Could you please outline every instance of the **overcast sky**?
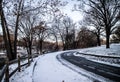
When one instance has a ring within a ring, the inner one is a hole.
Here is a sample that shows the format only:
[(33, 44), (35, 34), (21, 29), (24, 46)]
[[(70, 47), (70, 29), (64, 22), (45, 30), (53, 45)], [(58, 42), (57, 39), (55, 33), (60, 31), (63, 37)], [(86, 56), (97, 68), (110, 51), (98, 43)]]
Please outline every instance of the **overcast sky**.
[(79, 2), (74, 0), (61, 0), (63, 1), (67, 1), (68, 3), (66, 6), (61, 9), (63, 12), (73, 19), (74, 22), (77, 22), (83, 19), (83, 16), (81, 12), (79, 11), (72, 11), (73, 9), (74, 4), (79, 4)]
[[(63, 1), (67, 1), (69, 3), (64, 7), (62, 7), (61, 10), (64, 14), (66, 14), (72, 19), (73, 19), (74, 22), (77, 22), (83, 19), (83, 16), (81, 12), (79, 11), (72, 11), (73, 9), (74, 4), (79, 4), (79, 2), (77, 2), (74, 0), (60, 0)], [(0, 31), (1, 33), (1, 28)]]

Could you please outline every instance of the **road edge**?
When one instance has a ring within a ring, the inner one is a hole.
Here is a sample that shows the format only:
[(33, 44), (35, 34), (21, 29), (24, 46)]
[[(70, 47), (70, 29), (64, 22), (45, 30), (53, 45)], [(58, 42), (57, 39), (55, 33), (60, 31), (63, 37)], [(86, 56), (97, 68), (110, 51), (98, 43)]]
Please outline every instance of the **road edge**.
[[(112, 81), (99, 75), (93, 73), (83, 69), (84, 68), (81, 68), (69, 62), (61, 57), (61, 56), (63, 53), (59, 54), (56, 56), (56, 58), (57, 60), (63, 65), (76, 72), (79, 74), (84, 76), (88, 78), (89, 79), (90, 79), (94, 82), (115, 82), (113, 81)], [(87, 73), (87, 74), (86, 75), (86, 73)], [(101, 78), (98, 78), (99, 77)]]

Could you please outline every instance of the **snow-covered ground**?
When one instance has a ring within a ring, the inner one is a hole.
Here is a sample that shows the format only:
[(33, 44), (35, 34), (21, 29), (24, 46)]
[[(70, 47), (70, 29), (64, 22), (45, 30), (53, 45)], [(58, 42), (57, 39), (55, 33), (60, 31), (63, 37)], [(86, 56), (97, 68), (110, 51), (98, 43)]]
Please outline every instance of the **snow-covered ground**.
[(120, 58), (120, 44), (112, 44), (111, 43), (110, 48), (106, 49), (106, 47), (107, 46), (103, 45), (99, 47), (94, 47), (81, 49), (78, 49), (79, 52), (91, 54), (100, 55), (106, 56), (104, 55), (109, 56), (119, 56)]
[[(73, 54), (76, 56), (81, 56), (87, 58), (87, 59), (95, 62), (102, 63), (109, 65), (120, 67), (120, 49), (120, 44), (111, 44), (109, 50), (108, 48), (107, 50), (105, 45), (103, 45), (99, 47), (94, 47), (90, 48), (80, 49), (77, 50), (78, 52), (88, 54), (88, 55), (80, 54)], [(119, 57), (119, 58), (108, 58), (93, 56), (89, 55), (89, 54), (97, 55), (111, 57)]]
[(46, 54), (43, 56), (39, 56), (38, 59), (34, 60), (34, 61), (31, 66), (27, 68), (21, 72), (17, 72), (16, 74), (12, 76), (10, 82), (64, 82), (62, 81), (67, 82), (93, 82), (91, 78), (90, 80), (89, 78), (79, 74), (76, 72), (75, 72), (72, 70), (65, 66), (56, 59), (56, 56), (62, 52), (57, 52), (55, 53)]
[[(71, 65), (70, 67), (74, 69), (74, 68), (80, 71), (75, 71), (69, 68), (69, 66), (62, 65), (64, 64), (60, 62), (56, 57), (58, 55), (63, 52), (61, 51), (59, 52), (57, 52), (45, 54), (34, 59), (34, 63), (33, 61), (29, 67), (23, 67), (21, 72), (17, 72), (10, 78), (10, 82), (64, 82), (62, 81), (67, 82), (93, 82), (92, 76), (94, 76), (90, 73), (82, 73), (86, 71), (83, 69), (78, 68), (75, 66), (72, 67), (72, 65), (68, 63), (65, 64), (67, 65), (67, 64)], [(120, 44), (111, 44), (111, 48), (110, 49), (106, 49), (105, 46), (89, 48), (83, 49), (79, 49), (73, 51), (78, 51), (78, 52), (91, 54), (98, 55), (115, 56), (120, 56)], [(88, 55), (88, 57), (86, 56), (82, 56), (88, 58), (89, 60), (101, 63), (110, 64), (109, 62), (106, 63), (105, 61), (95, 60), (94, 59), (96, 58), (90, 58)], [(11, 64), (11, 69), (15, 69), (13, 68), (16, 67), (16, 64), (12, 65)], [(86, 76), (88, 74), (89, 77), (91, 74), (91, 78), (90, 78)], [(103, 80), (102, 82), (108, 82), (104, 80)], [(98, 79), (100, 79), (99, 77)]]

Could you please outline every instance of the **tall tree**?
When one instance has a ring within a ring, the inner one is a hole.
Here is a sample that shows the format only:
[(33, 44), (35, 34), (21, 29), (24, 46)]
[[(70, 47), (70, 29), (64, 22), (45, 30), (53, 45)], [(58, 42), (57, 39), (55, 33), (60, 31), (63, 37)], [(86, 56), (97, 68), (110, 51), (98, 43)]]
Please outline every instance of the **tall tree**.
[(58, 46), (58, 40), (61, 39), (63, 46), (64, 44), (64, 31), (62, 26), (61, 21), (63, 17), (63, 12), (62, 14), (60, 8), (64, 7), (67, 3), (67, 1), (55, 0), (50, 0), (50, 8), (49, 6), (50, 10), (48, 13), (50, 16), (50, 20), (48, 20), (48, 21), (50, 25), (50, 27), (49, 25), (51, 32), (50, 30), (50, 34), (52, 34), (52, 37), (53, 35), (56, 41), (56, 51), (58, 47), (57, 44)]
[(118, 0), (87, 0), (89, 1), (83, 0), (84, 4), (90, 7), (91, 8), (89, 8), (84, 11), (92, 15), (92, 16), (96, 16), (95, 15), (94, 13), (91, 13), (93, 9), (97, 14), (97, 18), (98, 18), (103, 22), (106, 36), (106, 48), (110, 48), (109, 42), (110, 38), (111, 33), (112, 35), (113, 30), (117, 29), (116, 28), (115, 26), (118, 21), (118, 18), (117, 18), (120, 13), (120, 1)]
[(40, 22), (40, 24), (39, 25), (34, 27), (35, 34), (37, 35), (38, 39), (38, 45), (40, 53), (41, 54), (42, 54), (43, 44), (44, 40), (45, 40), (49, 33), (47, 32), (48, 30), (44, 24), (44, 22)]
[(61, 23), (63, 16), (57, 16), (54, 20), (54, 21), (52, 25), (52, 30), (54, 28), (56, 31), (57, 37), (61, 39), (60, 40), (62, 41), (63, 48), (65, 45), (65, 29), (64, 31), (65, 27), (64, 29), (63, 25), (62, 21)]
[(14, 37), (14, 51), (13, 49), (14, 53), (13, 59), (15, 59), (17, 55), (17, 43), (18, 31), (19, 25), (20, 15), (22, 14), (24, 2), (23, 0), (19, 0), (18, 2), (17, 0), (17, 4), (14, 4), (16, 8), (15, 7), (15, 12), (14, 12), (16, 16), (15, 28)]
[[(104, 29), (103, 25), (104, 26), (102, 21), (98, 18), (97, 19), (97, 13), (93, 11), (94, 15), (95, 13), (96, 15), (93, 16), (88, 13), (88, 15), (87, 13), (83, 21), (85, 25), (92, 26), (93, 28), (92, 27), (91, 32), (95, 34), (97, 38), (97, 42), (98, 46), (101, 46), (101, 38), (100, 37), (104, 30), (103, 27)], [(92, 13), (92, 12), (91, 11), (91, 13)]]
[(1, 0), (0, 3), (0, 10), (1, 24), (3, 33), (4, 43), (5, 41), (5, 46), (7, 54), (7, 56), (10, 60), (14, 59), (12, 57), (13, 55), (11, 43), (10, 38), (10, 36), (7, 23), (4, 12), (3, 7), (3, 0)]
[(65, 32), (65, 44), (64, 49), (69, 49), (74, 47), (70, 46), (71, 45), (74, 43), (75, 39), (75, 23), (73, 23), (73, 20), (66, 16), (66, 17), (63, 18), (63, 21), (62, 21)]
[[(7, 3), (10, 1), (5, 1), (1, 3), (1, 20), (2, 24), (3, 36), (5, 36), (4, 40), (5, 42), (7, 54), (9, 59), (11, 60), (16, 58), (17, 52), (17, 42), (18, 30), (20, 17), (23, 11), (24, 1), (23, 0), (19, 0), (14, 2), (14, 0), (10, 2), (10, 4)], [(14, 27), (14, 45), (13, 47), (10, 39), (10, 33), (9, 29), (8, 20), (7, 16), (11, 14), (8, 13), (11, 13), (10, 10), (11, 12), (12, 10), (12, 15), (14, 15), (15, 19), (15, 25), (13, 25)], [(6, 3), (3, 8), (2, 4), (5, 3)], [(12, 5), (11, 8), (10, 7), (9, 9), (10, 5)], [(8, 11), (10, 12), (5, 12)]]
[(37, 16), (35, 15), (30, 15), (30, 13), (27, 17), (27, 15), (22, 18), (20, 22), (20, 28), (19, 29), (21, 38), (25, 41), (24, 42), (26, 45), (27, 50), (29, 58), (30, 57), (32, 57), (32, 47), (35, 31), (34, 33), (34, 28), (36, 24)]
[[(3, 0), (1, 0), (0, 11), (1, 20), (2, 24), (1, 22), (3, 32), (4, 40), (6, 47), (7, 54), (9, 59), (11, 60), (16, 58), (17, 52), (17, 42), (18, 34), (18, 30), (20, 23), (19, 25), (22, 16), (26, 15), (27, 14), (32, 11), (35, 11), (42, 14), (47, 10), (44, 9), (46, 9), (48, 2), (48, 0), (43, 0), (37, 1), (36, 5), (33, 5), (30, 3), (35, 3), (35, 0), (31, 0), (27, 1), (23, 0), (4, 0), (4, 3)], [(9, 31), (10, 27), (11, 27), (14, 33), (13, 32), (14, 36), (14, 44), (12, 47), (11, 43), (12, 44), (10, 40), (10, 33)], [(39, 4), (38, 6), (37, 4)]]
[(58, 42), (59, 36), (58, 35), (57, 28), (56, 30), (52, 24), (52, 27), (49, 32), (49, 36), (48, 37), (53, 40), (55, 40), (55, 51), (59, 50), (59, 47), (58, 44), (59, 46)]

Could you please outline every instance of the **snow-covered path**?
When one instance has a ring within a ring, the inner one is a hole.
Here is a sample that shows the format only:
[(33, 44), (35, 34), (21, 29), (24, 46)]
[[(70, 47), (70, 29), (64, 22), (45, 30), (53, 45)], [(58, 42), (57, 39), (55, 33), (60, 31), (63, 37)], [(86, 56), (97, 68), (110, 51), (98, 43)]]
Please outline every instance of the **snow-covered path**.
[(64, 82), (92, 82), (91, 80), (86, 77), (81, 75), (76, 72), (75, 72), (61, 64), (56, 58), (56, 55), (60, 54), (60, 52), (56, 52), (56, 53), (47, 54), (43, 57), (40, 57), (37, 61), (34, 71), (33, 78), (33, 82), (62, 82), (64, 79)]
[(93, 80), (76, 72), (65, 66), (60, 62), (57, 60), (56, 56), (61, 53), (63, 52), (56, 52), (54, 53), (49, 53), (38, 57), (34, 59), (34, 63), (33, 61), (32, 63), (29, 67), (25, 68), (25, 66), (21, 72), (19, 72), (15, 73), (10, 79), (10, 82), (64, 82), (62, 81), (67, 82), (93, 82)]

